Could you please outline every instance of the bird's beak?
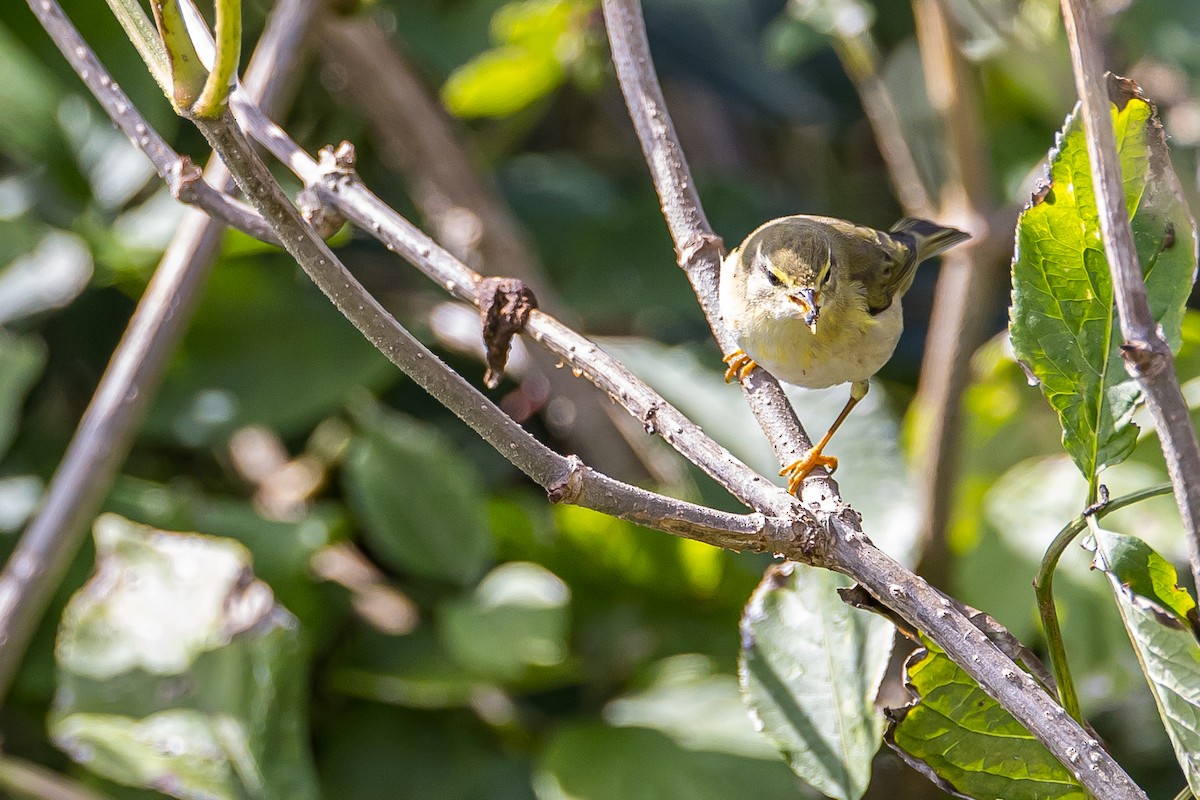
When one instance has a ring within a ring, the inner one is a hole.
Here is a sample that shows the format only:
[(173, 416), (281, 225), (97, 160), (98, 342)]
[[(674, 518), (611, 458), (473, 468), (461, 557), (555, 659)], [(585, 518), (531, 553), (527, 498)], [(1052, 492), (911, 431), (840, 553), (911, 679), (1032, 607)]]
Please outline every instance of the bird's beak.
[(817, 331), (817, 324), (819, 319), (820, 311), (817, 294), (811, 287), (805, 287), (788, 296), (790, 300), (802, 309), (804, 321), (815, 337)]

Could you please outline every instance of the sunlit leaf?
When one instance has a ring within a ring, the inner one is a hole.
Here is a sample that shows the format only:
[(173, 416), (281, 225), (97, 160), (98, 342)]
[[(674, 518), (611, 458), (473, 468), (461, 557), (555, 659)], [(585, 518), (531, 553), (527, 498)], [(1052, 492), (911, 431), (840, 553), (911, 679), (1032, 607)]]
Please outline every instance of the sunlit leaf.
[(609, 703), (604, 710), (604, 720), (614, 726), (649, 728), (663, 733), (688, 749), (723, 753), (775, 761), (778, 757), (778, 749), (774, 742), (753, 724), (741, 696), (737, 679), (734, 675), (715, 672), (712, 660), (700, 654), (684, 654), (668, 658), (654, 665), (646, 685)]
[(316, 589), (310, 560), (321, 548), (346, 535), (348, 516), (346, 509), (339, 504), (323, 503), (296, 521), (265, 520), (245, 499), (203, 493), (193, 486), (175, 484), (165, 485), (123, 476), (116, 481), (104, 508), (135, 521), (161, 529), (190, 531), (235, 539), (248, 549), (253, 558), (257, 575), (269, 583), (279, 599), (306, 624), (314, 623), (333, 610)]
[(538, 101), (561, 84), (565, 75), (560, 63), (550, 54), (518, 47), (500, 47), (483, 53), (455, 71), (447, 81), (442, 90), (443, 101), (450, 112), (458, 117), (499, 117), (511, 115)]
[(0, 325), (23, 319), (42, 312), (66, 306), (86, 288), (93, 272), (92, 256), (85, 242), (75, 235), (52, 229), (42, 237), (33, 248), (0, 269)]
[(1107, 576), (1127, 631), (1132, 641), (1178, 759), (1193, 793), (1200, 792), (1200, 643), (1196, 639), (1197, 618), (1195, 600), (1178, 586), (1175, 568), (1140, 539), (1096, 528), (1092, 538), (1096, 553), (1095, 566)]
[(360, 517), (368, 543), (381, 560), (396, 569), (465, 585), (474, 584), (493, 558), (494, 545), (485, 514), (485, 496), (475, 472), (436, 428), (363, 401), (352, 405), (360, 430), (351, 440), (343, 473), (348, 499)]
[[(1138, 428), (1130, 422), (1141, 392), (1125, 368), (1119, 347), (1123, 342), (1114, 309), (1113, 290), (1099, 227), (1082, 119), (1076, 111), (1068, 119), (1051, 158), (1049, 181), (1019, 218), (1013, 274), (1012, 342), (1018, 357), (1040, 382), (1042, 391), (1060, 416), (1064, 445), (1086, 478), (1126, 458), (1134, 447)], [(1130, 81), (1111, 78), (1109, 88), (1128, 209), (1152, 311), (1173, 347), (1178, 347), (1183, 310), (1196, 270), (1196, 229), (1172, 169), (1163, 134), (1153, 107)]]
[(316, 798), (316, 788), (308, 753), (303, 697), (306, 672), (296, 620), (275, 602), (269, 587), (252, 576), (249, 553), (233, 540), (162, 532), (107, 514), (96, 522), (97, 574), (72, 599), (63, 616), (56, 650), (59, 686), (50, 729), (57, 745), (90, 770), (117, 782), (155, 789), (184, 800), (238, 800), (261, 797)]
[(570, 617), (570, 591), (560, 578), (539, 565), (522, 562), (509, 562), (494, 569), (480, 581), (471, 596), (447, 603), (440, 611), (438, 621), (440, 637), (455, 660), (480, 674), (501, 680), (518, 678), (531, 668), (557, 666), (567, 658)]
[(1063, 798), (1082, 800), (1088, 796), (1068, 770), (1016, 720), (987, 694), (935, 644), (923, 638), (924, 648), (914, 653), (906, 663), (906, 683), (916, 696), (912, 704), (898, 709), (889, 709), (888, 743), (909, 763), (950, 794), (981, 800), (1047, 800)]
[(873, 705), (891, 653), (893, 626), (881, 617), (848, 606), (839, 596), (836, 588), (850, 585), (844, 577), (828, 571), (790, 563), (769, 570), (748, 606), (742, 621), (742, 649), (738, 673), (745, 698), (766, 732), (775, 740), (794, 772), (825, 795), (843, 800), (859, 800), (870, 782), (871, 762), (882, 741), (883, 721)]

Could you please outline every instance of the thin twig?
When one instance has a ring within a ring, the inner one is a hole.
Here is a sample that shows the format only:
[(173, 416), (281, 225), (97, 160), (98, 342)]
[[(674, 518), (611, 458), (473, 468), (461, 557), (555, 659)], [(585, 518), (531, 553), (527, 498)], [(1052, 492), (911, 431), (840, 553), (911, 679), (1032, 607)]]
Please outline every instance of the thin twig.
[(1089, 3), (1084, 0), (1061, 0), (1077, 89), (1081, 100), (1100, 227), (1109, 267), (1124, 342), (1122, 349), (1128, 371), (1137, 379), (1153, 417), (1184, 526), (1194, 585), (1200, 586), (1200, 445), (1176, 374), (1173, 356), (1151, 313), (1128, 217), (1104, 71), (1093, 28)]
[(58, 773), (52, 771), (38, 764), (5, 754), (0, 756), (0, 796), (24, 798), (35, 798), (39, 800), (109, 800), (109, 796)]
[[(34, 632), (67, 568), (74, 558), (126, 455), (176, 346), (185, 331), (221, 242), (223, 225), (198, 210), (189, 210), (163, 255), (51, 481), (41, 508), (27, 528), (0, 575), (0, 670), (0, 703), (5, 697)], [(277, 83), (290, 74), (298, 56), (291, 28), (303, 28), (311, 17), (316, 0), (292, 0), (283, 4), (268, 26), (247, 76), (249, 90), (266, 100), (278, 96)], [(206, 175), (213, 185), (225, 185), (230, 175), (215, 158)], [(51, 2), (36, 2), (37, 7), (53, 19), (66, 20)]]

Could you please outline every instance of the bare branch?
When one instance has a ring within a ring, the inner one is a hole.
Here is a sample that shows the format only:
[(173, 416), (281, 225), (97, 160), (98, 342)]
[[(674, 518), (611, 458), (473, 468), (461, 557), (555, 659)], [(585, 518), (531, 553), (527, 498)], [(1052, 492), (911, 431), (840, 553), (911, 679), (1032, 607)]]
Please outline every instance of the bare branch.
[[(695, 183), (675, 133), (652, 63), (640, 6), (635, 2), (605, 0), (602, 6), (619, 82), (655, 186), (676, 250), (678, 262), (689, 279), (722, 353), (729, 354), (738, 348), (719, 316), (717, 295), (722, 249), (721, 239), (714, 233), (701, 207)], [(811, 447), (811, 442), (776, 379), (761, 369), (755, 370), (742, 386), (748, 402), (768, 438), (781, 465), (794, 462)], [(804, 499), (836, 498), (836, 484), (823, 469), (817, 469), (804, 481)]]
[[(223, 225), (198, 210), (189, 210), (171, 241), (145, 291), (50, 484), (41, 508), (26, 530), (0, 575), (0, 661), (0, 702), (4, 698), (37, 625), (61, 579), (74, 558), (123, 461), (160, 382), (168, 360), (185, 331), (221, 242)], [(272, 17), (256, 55), (246, 77), (255, 94), (269, 100), (277, 95), (277, 80), (291, 72), (298, 55), (290, 28), (305, 28), (316, 4), (315, 0), (287, 0)], [(41, 12), (60, 22), (58, 29), (69, 41), (78, 35), (52, 1), (34, 3)], [(226, 184), (229, 174), (215, 158), (206, 175), (216, 185)]]
[(1193, 579), (1200, 587), (1200, 445), (1176, 374), (1173, 356), (1151, 313), (1127, 212), (1104, 72), (1091, 18), (1091, 10), (1087, 0), (1061, 0), (1077, 89), (1080, 95), (1101, 232), (1109, 266), (1124, 343), (1122, 347), (1128, 371), (1139, 382), (1154, 420), (1186, 534)]

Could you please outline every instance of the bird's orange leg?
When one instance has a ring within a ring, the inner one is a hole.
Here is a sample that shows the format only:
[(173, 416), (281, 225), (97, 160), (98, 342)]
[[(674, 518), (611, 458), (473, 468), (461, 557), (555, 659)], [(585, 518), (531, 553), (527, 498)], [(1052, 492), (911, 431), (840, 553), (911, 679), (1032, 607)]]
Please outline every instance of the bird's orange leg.
[(723, 362), (728, 365), (724, 375), (725, 382), (731, 382), (736, 377), (739, 382), (744, 381), (750, 372), (758, 366), (743, 350), (739, 349), (723, 358)]
[(861, 397), (852, 390), (851, 396), (843, 409), (830, 428), (816, 445), (808, 450), (803, 457), (783, 468), (779, 474), (788, 476), (788, 492), (797, 495), (800, 487), (805, 478), (817, 467), (826, 467), (831, 474), (837, 469), (838, 461), (836, 457), (824, 455), (822, 451), (834, 434), (850, 413)]

